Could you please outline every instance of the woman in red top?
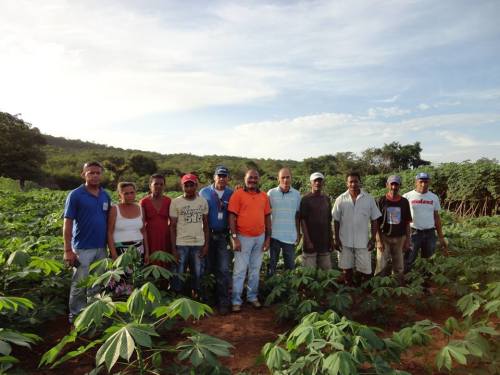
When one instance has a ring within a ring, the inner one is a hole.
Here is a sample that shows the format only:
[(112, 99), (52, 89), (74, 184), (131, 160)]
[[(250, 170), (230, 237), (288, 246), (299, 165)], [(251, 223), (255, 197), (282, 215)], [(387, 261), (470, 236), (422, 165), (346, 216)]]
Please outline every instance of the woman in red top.
[(165, 184), (165, 179), (163, 175), (159, 174), (155, 174), (150, 177), (149, 183), (150, 189), (150, 194), (141, 200), (140, 204), (143, 208), (145, 222), (147, 234), (148, 247), (151, 255), (156, 251), (163, 251), (171, 253), (171, 246), (169, 224), (169, 211), (171, 200), (169, 197), (163, 195)]

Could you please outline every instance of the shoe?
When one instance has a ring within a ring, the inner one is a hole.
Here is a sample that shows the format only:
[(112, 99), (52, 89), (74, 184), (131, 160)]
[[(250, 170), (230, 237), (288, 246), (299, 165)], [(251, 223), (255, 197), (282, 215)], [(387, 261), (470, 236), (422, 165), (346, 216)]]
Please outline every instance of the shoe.
[(259, 309), (262, 307), (261, 303), (257, 300), (253, 301), (249, 301), (249, 302), (254, 308)]
[(235, 304), (237, 305), (232, 305), (232, 312), (237, 313), (241, 312), (241, 305)]
[(218, 309), (218, 311), (220, 315), (227, 315), (229, 313), (229, 309), (228, 306), (224, 305), (225, 306), (220, 306)]

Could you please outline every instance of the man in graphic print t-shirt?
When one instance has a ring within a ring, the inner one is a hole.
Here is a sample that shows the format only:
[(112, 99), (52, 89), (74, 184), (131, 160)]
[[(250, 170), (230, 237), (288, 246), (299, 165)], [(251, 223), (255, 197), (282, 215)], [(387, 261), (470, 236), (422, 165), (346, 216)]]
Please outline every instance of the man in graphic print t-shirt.
[[(192, 174), (187, 174), (182, 177), (181, 181), (183, 190), (183, 195), (172, 200), (170, 207), (170, 217), (171, 223), (170, 228), (173, 254), (178, 257), (177, 270), (178, 273), (185, 273), (188, 262), (192, 278), (192, 288), (196, 295), (200, 297), (200, 283), (202, 274), (204, 257), (208, 254), (208, 203), (204, 198), (196, 194), (198, 180), (196, 176)], [(182, 289), (182, 282), (177, 277), (172, 281), (173, 289), (179, 293)]]
[(405, 255), (405, 273), (410, 271), (417, 257), (420, 249), (422, 258), (429, 258), (434, 254), (436, 242), (436, 231), (438, 236), (444, 255), (448, 255), (448, 248), (443, 235), (441, 222), (439, 212), (441, 208), (438, 196), (429, 190), (430, 177), (426, 172), (421, 172), (416, 175), (415, 189), (403, 195), (409, 201), (412, 216), (411, 231), (411, 249)]

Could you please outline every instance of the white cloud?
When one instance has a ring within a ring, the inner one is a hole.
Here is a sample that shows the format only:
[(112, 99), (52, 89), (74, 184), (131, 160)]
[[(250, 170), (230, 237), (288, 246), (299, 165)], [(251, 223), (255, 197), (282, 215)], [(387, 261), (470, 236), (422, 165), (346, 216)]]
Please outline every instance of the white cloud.
[(423, 103), (420, 104), (416, 107), (422, 111), (425, 111), (431, 108), (431, 106), (427, 104)]
[(397, 95), (395, 95), (391, 97), (385, 99), (375, 100), (375, 102), (386, 103), (392, 103), (396, 102), (399, 98), (401, 96)]
[(398, 117), (406, 115), (411, 113), (411, 111), (409, 110), (400, 108), (396, 106), (391, 106), (393, 107), (380, 107), (370, 108), (368, 111), (368, 117), (371, 118), (383, 117), (385, 118)]

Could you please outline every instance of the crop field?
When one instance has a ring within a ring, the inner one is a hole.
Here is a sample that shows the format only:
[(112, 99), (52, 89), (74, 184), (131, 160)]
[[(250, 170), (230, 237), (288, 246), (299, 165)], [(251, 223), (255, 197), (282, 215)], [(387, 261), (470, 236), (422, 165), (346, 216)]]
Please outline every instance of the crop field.
[[(21, 192), (4, 189), (0, 191), (0, 373), (83, 374), (113, 373), (130, 374), (413, 374), (500, 374), (499, 324), (500, 320), (500, 216), (485, 216), (465, 219), (443, 211), (444, 232), (450, 248), (450, 256), (444, 257), (439, 252), (429, 260), (418, 260), (415, 269), (407, 275), (407, 284), (400, 287), (393, 277), (375, 277), (353, 289), (339, 282), (340, 272), (336, 269), (326, 272), (297, 267), (294, 271), (281, 271), (269, 279), (262, 274), (261, 293), (266, 306), (259, 311), (245, 305), (242, 314), (220, 316), (208, 305), (171, 292), (167, 283), (174, 273), (156, 264), (173, 260), (167, 255), (156, 255), (155, 263), (141, 267), (133, 251), (128, 251), (116, 260), (106, 259), (94, 264), (86, 286), (102, 286), (102, 291), (75, 320), (73, 328), (67, 321), (67, 302), (71, 272), (63, 266), (62, 215), (66, 192), (41, 189)], [(117, 300), (105, 290), (109, 283), (122, 277), (126, 268), (132, 270), (133, 293), (129, 296)], [(432, 285), (429, 293), (424, 293), (421, 276), (425, 271), (431, 275)], [(213, 287), (213, 278), (204, 279), (205, 288)]]

